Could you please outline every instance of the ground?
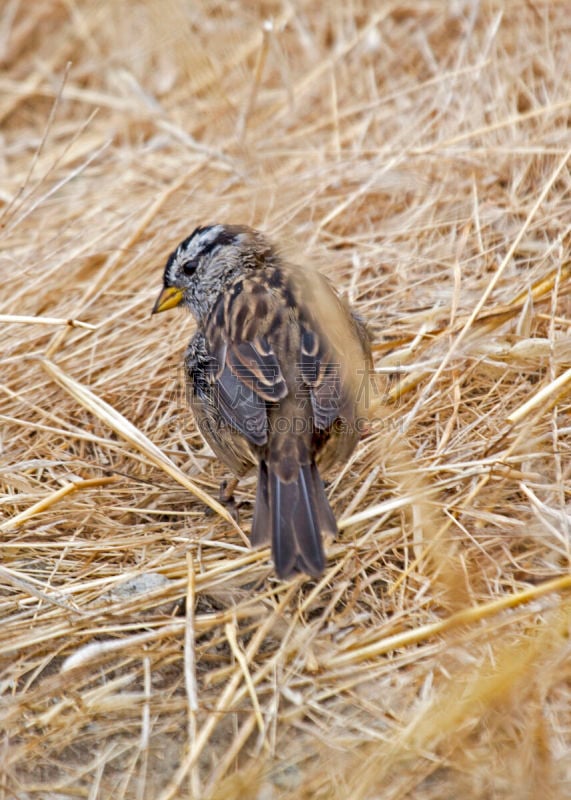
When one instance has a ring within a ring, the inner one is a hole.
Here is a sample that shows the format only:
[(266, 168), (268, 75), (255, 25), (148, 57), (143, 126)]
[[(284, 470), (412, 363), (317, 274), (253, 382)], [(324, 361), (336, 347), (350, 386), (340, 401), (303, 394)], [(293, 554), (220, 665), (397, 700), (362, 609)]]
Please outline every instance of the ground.
[[(571, 798), (570, 519), (570, 201), (571, 19), (567, 2), (522, 1), (244, 2), (8, 0), (0, 9), (0, 201), (1, 451), (0, 798), (363, 798), (538, 798)], [(167, 255), (196, 225), (216, 222), (246, 223), (264, 230), (292, 261), (321, 269), (367, 320), (373, 339), (380, 394), (371, 401), (371, 428), (348, 463), (327, 475), (327, 490), (340, 527), (321, 580), (276, 581), (267, 551), (248, 547), (255, 483), (249, 476), (237, 488), (239, 524), (215, 502), (226, 472), (201, 441), (186, 403), (181, 363), (194, 322), (180, 310), (150, 318)]]

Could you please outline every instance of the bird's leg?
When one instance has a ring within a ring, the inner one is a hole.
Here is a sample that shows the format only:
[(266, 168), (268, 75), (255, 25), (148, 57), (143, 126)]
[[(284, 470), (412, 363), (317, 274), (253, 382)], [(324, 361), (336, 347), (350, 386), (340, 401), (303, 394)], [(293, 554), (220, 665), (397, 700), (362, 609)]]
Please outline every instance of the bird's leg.
[(219, 489), (219, 501), (225, 505), (231, 505), (235, 503), (234, 492), (239, 482), (239, 478), (232, 478), (228, 480), (226, 479), (221, 481)]
[(221, 481), (219, 489), (219, 502), (226, 507), (230, 514), (238, 524), (239, 522), (239, 505), (236, 501), (234, 495), (234, 491), (239, 482), (239, 478), (233, 478)]
[[(239, 514), (238, 510), (240, 504), (236, 502), (234, 495), (234, 491), (239, 481), (238, 477), (227, 480), (221, 480), (218, 493), (218, 501), (225, 507), (236, 522), (239, 522)], [(206, 507), (205, 512), (208, 515), (213, 514), (212, 510)]]

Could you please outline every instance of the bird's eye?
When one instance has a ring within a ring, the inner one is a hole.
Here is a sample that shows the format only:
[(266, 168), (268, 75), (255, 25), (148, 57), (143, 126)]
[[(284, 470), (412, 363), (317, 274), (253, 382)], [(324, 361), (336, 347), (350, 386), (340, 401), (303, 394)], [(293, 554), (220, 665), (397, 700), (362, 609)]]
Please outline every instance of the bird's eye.
[(182, 270), (186, 276), (191, 276), (195, 272), (197, 264), (193, 259), (182, 264)]

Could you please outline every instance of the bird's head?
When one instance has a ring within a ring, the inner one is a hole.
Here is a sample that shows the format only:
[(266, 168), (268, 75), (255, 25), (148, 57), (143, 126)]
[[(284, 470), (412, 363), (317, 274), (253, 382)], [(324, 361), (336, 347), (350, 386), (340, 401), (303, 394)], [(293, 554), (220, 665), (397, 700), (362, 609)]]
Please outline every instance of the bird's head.
[(256, 268), (270, 263), (275, 254), (272, 246), (261, 233), (246, 226), (214, 224), (197, 228), (190, 236), (181, 242), (168, 258), (164, 271), (163, 288), (152, 310), (153, 314), (172, 308), (180, 304), (187, 306), (198, 320), (207, 316), (218, 297), (235, 278)]

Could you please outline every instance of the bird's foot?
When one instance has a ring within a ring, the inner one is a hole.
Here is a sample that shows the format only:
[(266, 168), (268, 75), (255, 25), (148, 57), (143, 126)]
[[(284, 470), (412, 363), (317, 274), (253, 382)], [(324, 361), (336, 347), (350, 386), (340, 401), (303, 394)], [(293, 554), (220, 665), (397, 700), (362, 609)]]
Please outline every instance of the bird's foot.
[(234, 492), (239, 482), (238, 478), (234, 478), (221, 481), (219, 489), (219, 501), (223, 504), (230, 504), (235, 503)]
[(219, 489), (219, 502), (225, 507), (236, 522), (239, 523), (239, 507), (241, 504), (237, 502), (234, 495), (234, 491), (239, 482), (237, 478), (230, 479), (221, 481)]

